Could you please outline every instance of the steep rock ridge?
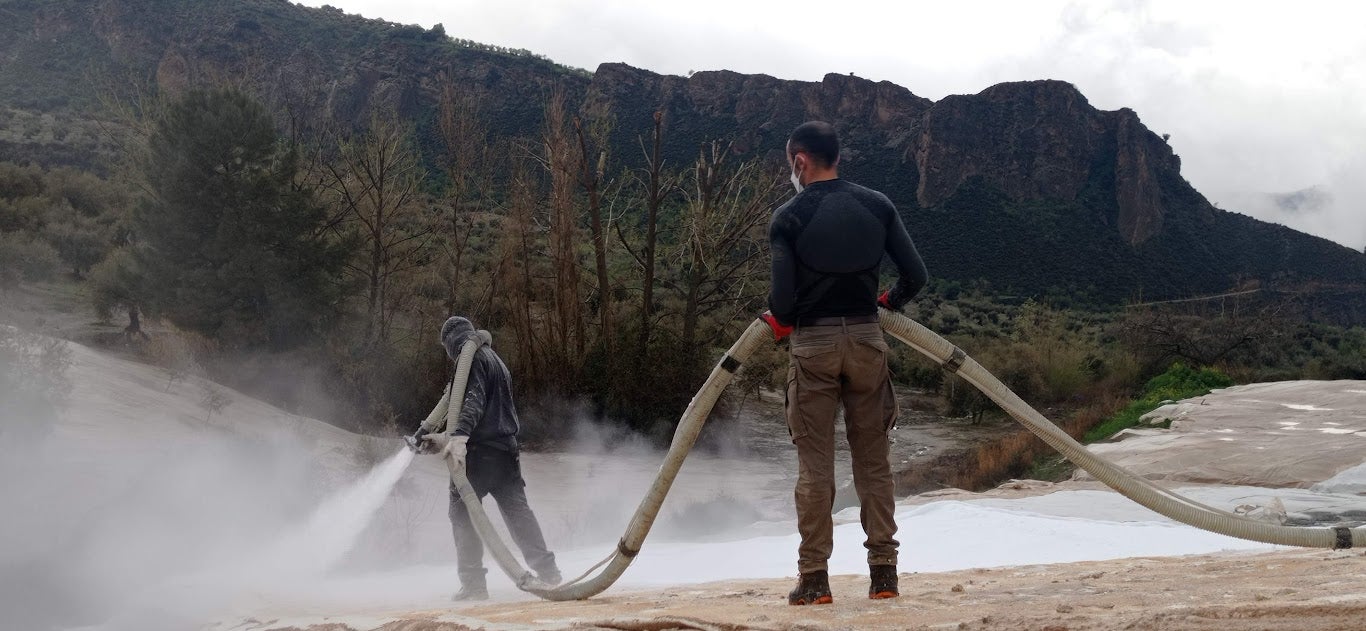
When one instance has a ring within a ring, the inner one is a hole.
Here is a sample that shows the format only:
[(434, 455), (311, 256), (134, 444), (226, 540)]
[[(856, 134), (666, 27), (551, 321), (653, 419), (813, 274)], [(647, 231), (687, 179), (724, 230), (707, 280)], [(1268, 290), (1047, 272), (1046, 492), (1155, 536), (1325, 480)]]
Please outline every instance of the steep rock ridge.
[(684, 161), (695, 156), (699, 144), (720, 137), (734, 143), (732, 149), (737, 154), (762, 153), (780, 159), (787, 134), (802, 121), (817, 119), (831, 121), (844, 135), (846, 167), (872, 160), (882, 164), (898, 155), (918, 121), (932, 103), (891, 82), (875, 82), (854, 76), (829, 74), (817, 83), (778, 79), (767, 75), (745, 75), (729, 71), (700, 71), (689, 77), (663, 75), (617, 63), (607, 63), (598, 67), (588, 88), (582, 110), (586, 116), (612, 116), (618, 140), (634, 145), (634, 138), (648, 128), (653, 111), (665, 111), (667, 152)]
[[(693, 160), (702, 144), (721, 139), (738, 155), (780, 159), (787, 132), (806, 119), (828, 119), (843, 133), (845, 176), (883, 191), (901, 208), (936, 277), (968, 281), (984, 278), (1000, 289), (1026, 296), (1061, 291), (1104, 302), (1174, 298), (1222, 291), (1248, 279), (1297, 288), (1328, 285), (1366, 303), (1366, 255), (1332, 242), (1215, 208), (1181, 176), (1179, 157), (1130, 110), (1099, 111), (1072, 85), (1059, 81), (1026, 81), (992, 86), (974, 95), (953, 95), (934, 103), (894, 84), (836, 73), (812, 83), (718, 70), (671, 77), (617, 63), (604, 63), (591, 75), (530, 54), (450, 41), (443, 30), (401, 25), (277, 0), (237, 0), (222, 3), (175, 0), (0, 0), (0, 157), (100, 168), (110, 151), (53, 140), (51, 132), (29, 129), (42, 118), (80, 126), (102, 116), (99, 98), (113, 89), (148, 86), (168, 93), (227, 80), (252, 87), (280, 117), (281, 125), (365, 124), (372, 112), (392, 113), (413, 124), (424, 158), (435, 165), (442, 150), (434, 126), (443, 76), (476, 101), (494, 139), (540, 136), (546, 96), (558, 89), (583, 118), (611, 118), (608, 152), (619, 166), (639, 166), (641, 136), (648, 134), (654, 110), (665, 111), (666, 158), (675, 169)], [(72, 134), (87, 144), (94, 133)]]
[(920, 206), (939, 206), (955, 194), (964, 182), (976, 176), (1014, 201), (1077, 200), (1093, 181), (1110, 179), (1105, 171), (1112, 168), (1113, 196), (1117, 216), (1105, 218), (1130, 245), (1137, 245), (1161, 233), (1165, 212), (1160, 172), (1179, 174), (1180, 161), (1163, 140), (1143, 126), (1133, 110), (1099, 111), (1072, 85), (1058, 80), (999, 84), (972, 96), (949, 96), (935, 104), (925, 115), (916, 141), (915, 160), (920, 177), (915, 197)]
[(979, 177), (1014, 200), (1075, 199), (1086, 185), (1106, 124), (1100, 115), (1072, 85), (1056, 81), (1039, 81), (996, 85), (976, 95), (951, 95), (936, 103), (925, 116), (916, 147), (916, 165), (921, 175), (916, 199), (921, 206), (941, 206), (968, 178)]

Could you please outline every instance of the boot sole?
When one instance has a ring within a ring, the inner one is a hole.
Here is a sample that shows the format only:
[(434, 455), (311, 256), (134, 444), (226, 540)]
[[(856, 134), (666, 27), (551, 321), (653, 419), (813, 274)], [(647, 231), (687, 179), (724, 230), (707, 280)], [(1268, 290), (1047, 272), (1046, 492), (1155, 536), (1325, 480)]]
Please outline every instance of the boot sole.
[(881, 599), (887, 599), (899, 597), (899, 593), (895, 591), (880, 591), (882, 592), (870, 593), (869, 598), (874, 600)]
[(796, 600), (789, 600), (789, 604), (795, 606), (829, 604), (833, 604), (833, 597), (830, 595), (824, 595), (818, 597), (813, 600), (809, 600), (805, 598), (801, 598)]

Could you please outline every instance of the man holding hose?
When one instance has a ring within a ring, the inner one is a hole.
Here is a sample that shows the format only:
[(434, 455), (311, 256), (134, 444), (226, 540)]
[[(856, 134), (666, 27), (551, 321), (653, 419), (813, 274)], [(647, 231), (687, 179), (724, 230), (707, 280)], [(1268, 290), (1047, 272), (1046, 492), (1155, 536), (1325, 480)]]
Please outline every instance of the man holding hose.
[[(515, 543), (540, 581), (548, 586), (558, 585), (562, 578), (553, 553), (548, 550), (538, 522), (527, 501), (521, 473), (518, 442), (519, 422), (512, 396), (511, 377), (507, 367), (490, 346), (491, 338), (486, 331), (477, 331), (468, 319), (456, 316), (448, 319), (441, 328), (440, 340), (449, 358), (457, 361), (466, 342), (473, 339), (481, 342), (471, 364), (468, 382), (458, 416), (450, 417), (453, 381), (448, 384), (444, 396), (412, 437), (414, 445), (430, 445), (436, 442), (427, 438), (427, 434), (444, 433), (450, 437), (442, 449), (442, 456), (452, 458), (455, 467), (464, 467), (471, 486), (480, 499), (489, 493), (494, 497)], [(453, 600), (487, 600), (486, 570), (483, 566), (483, 544), (472, 523), (467, 509), (452, 482), (450, 489), (449, 512), (456, 547), (461, 590), (454, 595)]]
[[(889, 433), (899, 413), (888, 372), (888, 347), (879, 325), (878, 307), (900, 311), (927, 283), (926, 269), (895, 207), (885, 195), (838, 178), (839, 142), (834, 127), (824, 122), (806, 122), (795, 129), (786, 146), (795, 196), (776, 211), (769, 228), (773, 270), (769, 312), (763, 315), (778, 339), (791, 335), (786, 401), (787, 426), (797, 450), (799, 477), (794, 495), (801, 543), (799, 549), (799, 584), (788, 596), (791, 605), (832, 603), (826, 563), (833, 549), (834, 435), (837, 407), (843, 406), (870, 572), (869, 598), (890, 598), (898, 595), (897, 556), (894, 487), (889, 458)], [(879, 269), (885, 252), (901, 276), (891, 290), (878, 295)]]

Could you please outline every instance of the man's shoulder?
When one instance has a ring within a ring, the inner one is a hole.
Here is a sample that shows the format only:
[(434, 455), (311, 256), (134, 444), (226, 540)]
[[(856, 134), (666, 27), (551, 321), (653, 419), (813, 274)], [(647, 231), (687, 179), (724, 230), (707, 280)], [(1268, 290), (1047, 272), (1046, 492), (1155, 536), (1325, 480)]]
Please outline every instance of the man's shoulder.
[(801, 222), (797, 215), (796, 206), (802, 195), (798, 194), (779, 206), (773, 213), (770, 223), (770, 235), (786, 234), (793, 230), (800, 228)]
[(805, 203), (809, 196), (802, 193), (797, 193), (776, 208), (773, 215), (775, 220), (781, 217), (791, 216), (799, 211), (804, 206), (809, 204)]
[(487, 370), (503, 363), (501, 358), (491, 345), (482, 345), (474, 355), (473, 368)]
[(480, 355), (486, 364), (491, 374), (499, 375), (503, 375), (510, 379), (511, 375), (510, 370), (501, 356), (490, 345), (486, 345), (481, 348)]
[(842, 180), (842, 183), (846, 185), (848, 191), (863, 200), (867, 200), (894, 209), (894, 205), (886, 195), (879, 191), (847, 180)]

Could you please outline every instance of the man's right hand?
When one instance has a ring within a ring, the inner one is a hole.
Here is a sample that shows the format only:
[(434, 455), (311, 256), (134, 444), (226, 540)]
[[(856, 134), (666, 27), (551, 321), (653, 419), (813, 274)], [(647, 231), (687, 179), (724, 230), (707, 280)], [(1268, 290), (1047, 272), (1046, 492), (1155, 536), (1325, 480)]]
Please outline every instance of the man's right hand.
[(419, 454), (426, 454), (435, 453), (436, 449), (432, 442), (425, 437), (430, 433), (425, 427), (420, 427), (409, 439), (409, 444), (413, 446), (415, 452)]
[(878, 298), (877, 302), (879, 306), (888, 310), (899, 312), (900, 310), (892, 305), (890, 301), (890, 290), (883, 292)]
[(781, 324), (770, 311), (766, 311), (759, 317), (769, 325), (772, 331), (775, 341), (780, 341), (785, 338), (793, 332), (793, 327), (788, 325)]

